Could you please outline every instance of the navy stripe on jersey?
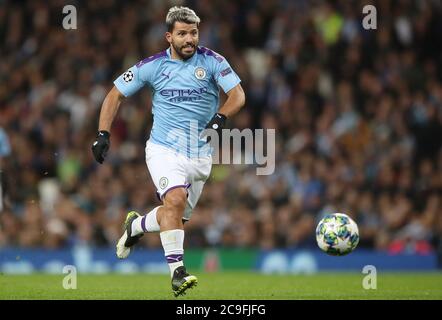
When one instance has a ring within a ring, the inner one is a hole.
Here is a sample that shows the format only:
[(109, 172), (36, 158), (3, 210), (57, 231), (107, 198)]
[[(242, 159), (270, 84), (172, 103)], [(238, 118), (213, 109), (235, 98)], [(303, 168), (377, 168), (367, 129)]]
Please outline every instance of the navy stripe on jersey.
[(167, 54), (166, 50), (163, 51), (158, 53), (154, 55), (144, 59), (136, 64), (136, 67), (140, 68), (141, 66), (145, 64), (153, 61), (162, 57), (167, 56)]
[(223, 60), (223, 58), (219, 55), (213, 51), (205, 47), (198, 47), (197, 52), (199, 54), (206, 54), (208, 56), (213, 56), (220, 64)]

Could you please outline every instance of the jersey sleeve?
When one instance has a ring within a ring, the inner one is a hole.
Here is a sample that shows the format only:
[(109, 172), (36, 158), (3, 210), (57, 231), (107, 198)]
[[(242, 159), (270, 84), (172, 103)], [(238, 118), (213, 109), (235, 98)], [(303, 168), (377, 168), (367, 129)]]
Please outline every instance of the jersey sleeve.
[(144, 81), (140, 78), (139, 68), (135, 65), (130, 68), (118, 77), (114, 82), (114, 84), (121, 93), (126, 97), (133, 95), (135, 93), (145, 85)]
[(214, 73), (214, 78), (216, 82), (223, 90), (226, 94), (229, 91), (241, 82), (240, 78), (238, 76), (224, 57), (221, 62), (216, 62)]
[[(137, 92), (143, 87), (151, 84), (151, 80), (155, 72), (156, 68), (156, 64), (148, 59), (146, 59), (139, 62), (135, 65), (130, 68), (116, 79), (114, 83), (118, 90), (126, 97), (130, 96)], [(149, 61), (151, 63), (145, 63)]]

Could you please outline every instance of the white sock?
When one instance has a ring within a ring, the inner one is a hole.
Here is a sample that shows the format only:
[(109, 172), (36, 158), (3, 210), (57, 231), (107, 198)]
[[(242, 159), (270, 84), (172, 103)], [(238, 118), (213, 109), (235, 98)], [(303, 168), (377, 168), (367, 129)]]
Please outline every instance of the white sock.
[(184, 238), (184, 230), (180, 229), (175, 229), (173, 230), (169, 230), (161, 232), (160, 235), (161, 241), (165, 254), (170, 269), (171, 277), (173, 277), (174, 270), (177, 268), (184, 265), (183, 262), (183, 256), (184, 252), (183, 248)]
[(142, 233), (149, 232), (159, 232), (160, 230), (160, 225), (158, 224), (157, 217), (157, 211), (160, 206), (158, 206), (145, 215), (137, 218), (132, 222), (132, 231), (131, 236), (134, 236)]

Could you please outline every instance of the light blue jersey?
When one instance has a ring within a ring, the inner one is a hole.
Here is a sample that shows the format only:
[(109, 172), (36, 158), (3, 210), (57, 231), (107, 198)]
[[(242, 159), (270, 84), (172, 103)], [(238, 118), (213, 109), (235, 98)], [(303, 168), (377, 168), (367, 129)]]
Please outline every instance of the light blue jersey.
[(226, 59), (213, 51), (204, 47), (198, 47), (196, 53), (186, 61), (171, 59), (170, 48), (166, 50), (141, 61), (117, 78), (113, 83), (125, 97), (132, 95), (144, 86), (149, 86), (152, 91), (152, 95), (154, 123), (151, 131), (150, 140), (155, 143), (165, 146), (189, 157), (201, 156), (201, 150), (209, 150), (204, 148), (205, 140), (199, 138), (202, 131), (217, 111), (219, 106), (219, 86), (226, 93), (240, 83), (240, 79), (230, 66)]

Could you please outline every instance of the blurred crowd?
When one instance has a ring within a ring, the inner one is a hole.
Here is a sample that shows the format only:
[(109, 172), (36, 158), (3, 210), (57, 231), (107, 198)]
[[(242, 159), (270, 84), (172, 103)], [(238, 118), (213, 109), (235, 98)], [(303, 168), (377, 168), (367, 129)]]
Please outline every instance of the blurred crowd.
[[(115, 78), (138, 61), (166, 48), (164, 19), (169, 7), (176, 4), (191, 6), (201, 18), (199, 43), (224, 55), (241, 78), (247, 99), (245, 108), (229, 122), (229, 127), (276, 129), (276, 169), (273, 175), (258, 176), (254, 165), (215, 165), (191, 220), (186, 226), (186, 247), (206, 247), (303, 248), (315, 246), (315, 226), (326, 213), (343, 212), (353, 217), (359, 225), (361, 240), (359, 246), (396, 253), (409, 252), (427, 253), (441, 248), (442, 220), (442, 41), (442, 3), (438, 1), (295, 1), (285, 0), (199, 1), (120, 1), (114, 0), (70, 1), (77, 9), (77, 29), (65, 30), (62, 26), (64, 1), (0, 1), (0, 114), (1, 167), (3, 203), (0, 219), (0, 246), (60, 248), (81, 242), (95, 246), (113, 246), (120, 235), (122, 222), (128, 209), (146, 213), (159, 204), (144, 159), (144, 148), (151, 126), (151, 99), (147, 89), (124, 101), (112, 128), (110, 154), (102, 166), (93, 160), (90, 148), (96, 134), (101, 105)], [(377, 12), (377, 30), (364, 30), (362, 7), (369, 3), (375, 5)], [(161, 248), (158, 235), (147, 234), (140, 244), (150, 248)]]

